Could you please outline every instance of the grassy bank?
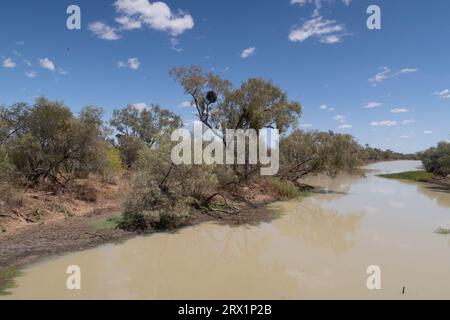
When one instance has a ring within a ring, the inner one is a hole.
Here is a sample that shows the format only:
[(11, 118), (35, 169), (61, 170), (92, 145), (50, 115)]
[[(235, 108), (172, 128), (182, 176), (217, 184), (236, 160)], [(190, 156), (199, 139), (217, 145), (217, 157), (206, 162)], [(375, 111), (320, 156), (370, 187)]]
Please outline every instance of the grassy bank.
[(0, 271), (0, 296), (4, 295), (8, 295), (9, 293), (7, 290), (15, 287), (15, 283), (14, 278), (20, 276), (20, 272), (19, 269), (11, 267), (12, 268), (8, 268), (1, 270)]
[(390, 179), (394, 179), (409, 180), (419, 182), (428, 182), (435, 176), (431, 173), (429, 173), (425, 171), (410, 171), (409, 172), (405, 172), (390, 174), (386, 174), (379, 175), (377, 176)]

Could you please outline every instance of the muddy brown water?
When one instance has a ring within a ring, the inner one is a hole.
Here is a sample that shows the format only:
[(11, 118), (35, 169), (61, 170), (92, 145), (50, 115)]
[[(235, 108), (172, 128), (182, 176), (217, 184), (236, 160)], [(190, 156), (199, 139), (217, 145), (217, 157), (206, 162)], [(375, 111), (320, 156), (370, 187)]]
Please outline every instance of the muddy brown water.
[[(450, 194), (430, 185), (379, 178), (376, 174), (416, 170), (421, 163), (411, 160), (371, 164), (365, 177), (344, 175), (335, 179), (313, 178), (309, 182), (325, 187), (324, 192), (313, 195), (301, 201), (282, 202), (271, 205), (268, 209), (283, 213), (277, 220), (255, 226), (232, 227), (209, 223), (183, 229), (174, 234), (160, 234), (132, 239), (122, 244), (110, 244), (93, 249), (44, 260), (23, 269), (23, 275), (16, 279), (17, 288), (11, 290), (10, 299), (268, 299), (415, 299), (450, 299), (450, 236), (437, 235), (433, 231), (440, 226), (450, 226)], [(66, 288), (66, 268), (72, 264), (81, 267), (81, 291), (71, 291)], [(371, 264), (381, 267), (381, 289), (371, 291), (366, 287), (367, 269)]]

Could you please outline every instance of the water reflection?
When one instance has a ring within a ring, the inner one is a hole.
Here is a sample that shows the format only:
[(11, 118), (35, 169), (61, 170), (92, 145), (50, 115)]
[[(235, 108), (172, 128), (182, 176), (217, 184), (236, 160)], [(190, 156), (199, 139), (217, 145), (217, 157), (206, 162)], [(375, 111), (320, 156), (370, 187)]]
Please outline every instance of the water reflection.
[(348, 214), (341, 214), (336, 210), (322, 208), (319, 202), (312, 199), (307, 199), (301, 203), (297, 203), (293, 202), (278, 204), (279, 209), (286, 213), (286, 217), (280, 222), (275, 222), (282, 234), (296, 241), (300, 240), (306, 245), (311, 247), (331, 249), (335, 254), (343, 253), (351, 249), (355, 244), (355, 235), (364, 216), (363, 212), (352, 213)]

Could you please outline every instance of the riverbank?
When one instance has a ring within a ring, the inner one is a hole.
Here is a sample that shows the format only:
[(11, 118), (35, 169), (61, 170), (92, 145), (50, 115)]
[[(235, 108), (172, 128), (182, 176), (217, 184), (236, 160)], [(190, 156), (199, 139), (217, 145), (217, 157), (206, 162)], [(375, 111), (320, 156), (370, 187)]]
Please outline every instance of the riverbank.
[(404, 172), (389, 174), (382, 174), (377, 176), (390, 179), (406, 180), (427, 183), (437, 185), (441, 187), (447, 187), (450, 191), (450, 178), (437, 177), (432, 174), (425, 171), (408, 171)]
[[(129, 189), (129, 177), (123, 177), (114, 185), (103, 186), (97, 185), (97, 196), (95, 202), (82, 201), (46, 194), (39, 197), (39, 207), (35, 202), (31, 205), (29, 199), (24, 201), (30, 205), (25, 209), (33, 213), (39, 208), (47, 213), (38, 220), (25, 219), (19, 220), (11, 219), (3, 220), (3, 231), (0, 235), (0, 288), (11, 286), (10, 278), (20, 268), (44, 257), (54, 256), (88, 249), (109, 243), (119, 243), (134, 237), (140, 233), (122, 230), (117, 228), (121, 213), (122, 204)], [(223, 192), (226, 198), (227, 205), (233, 207), (234, 213), (226, 213), (220, 209), (222, 199), (217, 197), (217, 210), (206, 212), (199, 210), (193, 210), (188, 220), (182, 227), (191, 226), (209, 221), (214, 221), (220, 224), (233, 225), (255, 225), (259, 223), (271, 221), (276, 215), (264, 207), (269, 204), (290, 197), (300, 196), (282, 189), (278, 184), (274, 185), (266, 182), (259, 182), (244, 186), (235, 186), (229, 190)], [(71, 215), (55, 212), (48, 212), (56, 203), (70, 209)], [(28, 192), (24, 196), (36, 200), (36, 192)], [(157, 233), (154, 229), (145, 234)], [(24, 213), (23, 217), (32, 216)]]

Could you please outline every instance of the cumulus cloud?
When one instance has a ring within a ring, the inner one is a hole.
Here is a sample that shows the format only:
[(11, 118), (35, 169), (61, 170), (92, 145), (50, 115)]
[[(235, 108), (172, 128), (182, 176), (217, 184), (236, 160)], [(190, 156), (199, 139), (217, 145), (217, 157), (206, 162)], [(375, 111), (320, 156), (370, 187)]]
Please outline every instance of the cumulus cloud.
[(53, 62), (49, 59), (47, 58), (42, 58), (44, 59), (39, 59), (39, 63), (41, 67), (49, 71), (54, 72), (55, 70), (55, 66)]
[(304, 123), (306, 124), (300, 124), (299, 127), (304, 128), (309, 128), (313, 127), (313, 125), (309, 123)]
[(352, 128), (352, 125), (348, 124), (344, 124), (344, 125), (339, 126), (339, 129), (348, 129)]
[(191, 101), (185, 101), (181, 102), (178, 106), (178, 107), (183, 108), (187, 108), (192, 107), (192, 105)]
[(402, 123), (402, 125), (406, 125), (415, 123), (416, 121), (413, 119), (406, 119), (408, 120), (403, 120)]
[(395, 109), (391, 109), (390, 112), (393, 113), (405, 113), (409, 112), (409, 110), (405, 108), (393, 108)]
[(389, 120), (385, 120), (383, 121), (375, 122), (375, 121), (370, 123), (371, 126), (384, 126), (389, 127), (398, 125), (396, 121)]
[(340, 122), (346, 122), (346, 117), (342, 115), (336, 115), (333, 119)]
[(333, 111), (336, 110), (332, 107), (327, 106), (327, 105), (324, 104), (319, 107), (321, 110)]
[(6, 68), (12, 69), (18, 66), (17, 65), (12, 59), (13, 58), (7, 58), (3, 60), (3, 67)]
[(327, 44), (334, 44), (340, 42), (345, 35), (345, 24), (339, 24), (334, 20), (326, 20), (319, 16), (320, 17), (313, 18), (304, 22), (301, 26), (297, 26), (292, 29), (288, 37), (290, 41), (295, 42), (302, 42), (310, 38), (316, 38), (319, 42)]
[(449, 89), (445, 89), (441, 91), (437, 91), (432, 94), (440, 98), (441, 99), (449, 99), (450, 97), (450, 91)]
[(29, 78), (35, 78), (37, 75), (38, 74), (34, 71), (27, 71), (29, 72), (25, 72), (25, 76), (27, 76)]
[(115, 20), (126, 30), (137, 29), (143, 26), (147, 26), (153, 29), (161, 31), (165, 31), (169, 33), (173, 36), (177, 36), (194, 27), (194, 20), (190, 14), (179, 11), (178, 13), (174, 13), (166, 3), (159, 1), (151, 3), (147, 0), (117, 0), (115, 3), (116, 11), (121, 15)]
[(423, 133), (427, 135), (429, 135), (433, 133), (431, 130), (424, 130)]
[(392, 70), (387, 67), (380, 67), (380, 72), (376, 73), (373, 77), (369, 79), (369, 82), (374, 86), (388, 79), (396, 77), (403, 74), (407, 74), (414, 73), (419, 71), (419, 69), (415, 68), (403, 68), (396, 72), (392, 72)]
[(128, 68), (132, 70), (137, 70), (140, 68), (140, 64), (141, 64), (138, 58), (130, 58), (126, 61), (128, 62), (118, 61), (117, 63), (117, 67), (120, 68)]
[(362, 106), (367, 109), (377, 108), (382, 106), (382, 103), (373, 101), (368, 102), (366, 105)]
[(256, 50), (256, 48), (254, 47), (251, 47), (244, 49), (241, 54), (240, 56), (244, 59), (249, 57), (255, 54)]
[(121, 35), (116, 31), (118, 31), (116, 28), (109, 26), (102, 22), (98, 21), (95, 22), (91, 23), (90, 23), (88, 27), (91, 32), (92, 32), (101, 39), (112, 41), (113, 40), (117, 40), (121, 39)]

